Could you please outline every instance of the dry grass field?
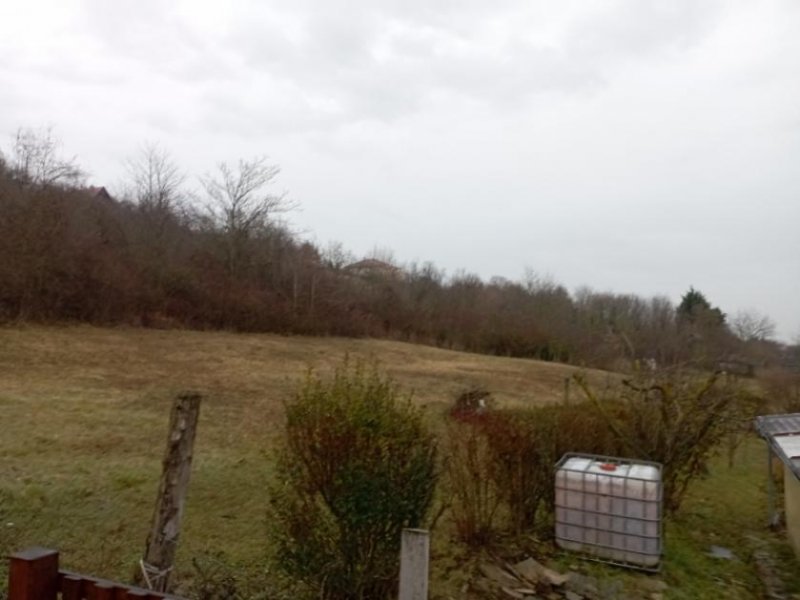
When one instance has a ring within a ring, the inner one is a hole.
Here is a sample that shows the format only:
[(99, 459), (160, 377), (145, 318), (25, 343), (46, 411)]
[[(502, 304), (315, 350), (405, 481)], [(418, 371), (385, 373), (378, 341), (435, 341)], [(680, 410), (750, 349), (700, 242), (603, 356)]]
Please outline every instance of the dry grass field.
[[(263, 557), (265, 500), (263, 494), (271, 437), (281, 429), (282, 404), (310, 367), (325, 373), (346, 356), (377, 359), (433, 417), (443, 412), (456, 392), (476, 383), (489, 387), (502, 405), (559, 401), (564, 392), (564, 380), (576, 369), (556, 364), (473, 355), (389, 341), (293, 337), (206, 332), (80, 327), (29, 327), (0, 329), (0, 503), (2, 550), (32, 544), (59, 547), (68, 566), (113, 577), (127, 577), (143, 547), (159, 475), (171, 399), (182, 389), (196, 389), (204, 395), (195, 453), (195, 461), (180, 550), (180, 568), (188, 568), (188, 558), (206, 550), (224, 550), (233, 561), (258, 561)], [(607, 375), (595, 372), (599, 382)]]
[[(407, 389), (436, 423), (459, 391), (473, 384), (487, 387), (502, 406), (562, 401), (565, 381), (576, 369), (558, 364), (467, 354), (389, 341), (247, 335), (233, 333), (35, 326), (0, 329), (0, 553), (32, 544), (60, 548), (65, 567), (127, 581), (143, 549), (157, 486), (171, 400), (180, 390), (193, 389), (204, 394), (190, 490), (178, 558), (178, 576), (192, 574), (191, 559), (207, 552), (223, 552), (229, 562), (247, 571), (262, 570), (269, 541), (266, 533), (264, 483), (269, 476), (271, 440), (281, 431), (282, 404), (310, 367), (327, 372), (345, 356), (375, 358)], [(717, 464), (711, 478), (698, 484), (679, 519), (668, 526), (666, 579), (671, 585), (667, 598), (714, 598), (723, 589), (729, 598), (747, 598), (758, 585), (756, 570), (747, 560), (749, 534), (764, 537), (786, 565), (792, 564), (785, 544), (762, 528), (767, 509), (761, 443), (753, 440), (745, 445), (734, 470)], [(447, 556), (445, 533), (434, 544), (446, 572), (434, 590), (458, 590), (458, 556)], [(734, 547), (739, 562), (721, 562), (704, 556), (710, 544)], [(596, 371), (587, 373), (597, 386), (614, 379), (614, 375)]]

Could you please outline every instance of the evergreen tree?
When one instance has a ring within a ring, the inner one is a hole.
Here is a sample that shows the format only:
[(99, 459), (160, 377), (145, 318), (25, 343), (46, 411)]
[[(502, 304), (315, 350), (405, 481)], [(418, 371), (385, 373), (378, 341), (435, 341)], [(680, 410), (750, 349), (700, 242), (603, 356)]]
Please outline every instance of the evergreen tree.
[(692, 287), (683, 295), (676, 312), (680, 318), (693, 323), (701, 322), (716, 326), (721, 326), (725, 324), (726, 315), (717, 307), (713, 307), (706, 298), (703, 293)]

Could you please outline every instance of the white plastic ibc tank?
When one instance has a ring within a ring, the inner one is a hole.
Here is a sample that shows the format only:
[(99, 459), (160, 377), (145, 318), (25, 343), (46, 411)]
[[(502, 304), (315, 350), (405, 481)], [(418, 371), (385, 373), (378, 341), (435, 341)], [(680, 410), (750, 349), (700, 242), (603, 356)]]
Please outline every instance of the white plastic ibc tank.
[(661, 488), (661, 465), (617, 458), (567, 454), (557, 464), (555, 487), (556, 529), (556, 542), (561, 548), (586, 554), (598, 559), (651, 570), (659, 565), (662, 545), (661, 534), (662, 497)]

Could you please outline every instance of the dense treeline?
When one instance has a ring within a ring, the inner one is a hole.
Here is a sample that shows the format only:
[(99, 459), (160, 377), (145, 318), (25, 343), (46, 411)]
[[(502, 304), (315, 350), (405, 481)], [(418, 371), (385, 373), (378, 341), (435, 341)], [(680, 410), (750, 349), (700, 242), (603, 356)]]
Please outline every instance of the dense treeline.
[(563, 286), (530, 272), (519, 282), (495, 277), (488, 282), (466, 272), (448, 277), (431, 263), (401, 267), (375, 258), (357, 261), (337, 243), (323, 249), (298, 238), (279, 217), (293, 206), (286, 197), (269, 192), (279, 169), (262, 159), (220, 165), (217, 171), (201, 179), (202, 193), (188, 194), (185, 178), (164, 152), (149, 146), (128, 164), (128, 189), (116, 199), (101, 188), (87, 188), (75, 162), (58, 157), (58, 147), (49, 132), (21, 131), (5, 157), (0, 156), (0, 320), (78, 321), (102, 324), (123, 323), (159, 327), (221, 328), (285, 333), (388, 337), (464, 350), (611, 367), (622, 361), (655, 361), (661, 365), (690, 360), (709, 362), (742, 355), (764, 363), (785, 360), (786, 349), (765, 340), (773, 331), (769, 321), (750, 314), (733, 325), (696, 290), (689, 290), (678, 307), (662, 296), (648, 299), (626, 294), (598, 293), (584, 288), (571, 295)]

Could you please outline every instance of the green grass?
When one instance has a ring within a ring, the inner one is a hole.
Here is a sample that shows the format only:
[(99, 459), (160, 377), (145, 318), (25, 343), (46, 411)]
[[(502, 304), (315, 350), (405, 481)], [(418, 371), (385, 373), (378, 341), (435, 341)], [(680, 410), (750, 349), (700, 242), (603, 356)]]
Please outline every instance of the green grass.
[[(665, 522), (665, 549), (661, 574), (649, 576), (594, 563), (582, 563), (566, 553), (555, 553), (554, 562), (563, 569), (578, 566), (607, 583), (616, 583), (632, 597), (647, 585), (644, 580), (650, 578), (662, 579), (669, 586), (664, 598), (708, 600), (721, 598), (734, 599), (762, 598), (763, 588), (752, 554), (760, 547), (766, 548), (774, 559), (774, 571), (783, 581), (789, 594), (800, 592), (800, 573), (796, 558), (783, 533), (770, 531), (766, 526), (767, 516), (766, 463), (764, 442), (754, 437), (746, 438), (737, 452), (733, 466), (729, 467), (727, 459), (719, 456), (712, 461), (708, 475), (694, 482), (680, 511)], [(728, 548), (736, 555), (732, 561), (708, 556), (712, 545)]]
[[(191, 558), (221, 550), (231, 564), (253, 573), (263, 571), (267, 550), (265, 481), (270, 477), (270, 450), (282, 424), (282, 404), (310, 366), (327, 372), (347, 354), (376, 358), (408, 389), (433, 422), (438, 422), (455, 393), (470, 385), (485, 385), (501, 406), (561, 401), (564, 381), (576, 369), (551, 363), (467, 354), (389, 341), (82, 327), (29, 327), (0, 329), (0, 553), (36, 544), (60, 549), (64, 567), (113, 579), (128, 580), (144, 546), (156, 492), (171, 400), (179, 389), (197, 389), (204, 394), (191, 483), (177, 560), (177, 576), (184, 579), (192, 573)], [(714, 463), (710, 477), (694, 486), (680, 516), (667, 526), (667, 550), (663, 579), (670, 584), (667, 598), (753, 598), (759, 590), (748, 534), (764, 538), (778, 556), (794, 592), (800, 590), (800, 577), (786, 539), (765, 530), (766, 500), (763, 447), (758, 440), (749, 440), (743, 447), (732, 470), (722, 463)], [(467, 558), (449, 539), (446, 520), (434, 533), (434, 593), (460, 598)], [(738, 561), (717, 561), (704, 556), (711, 544), (729, 547), (740, 557)], [(601, 565), (590, 569), (609, 579), (636, 585), (637, 578)], [(614, 375), (591, 371), (588, 376), (600, 384)], [(561, 557), (564, 564), (574, 564), (572, 557)]]
[[(178, 557), (178, 574), (188, 573), (191, 558), (207, 550), (223, 550), (233, 563), (263, 563), (266, 540), (264, 482), (269, 475), (271, 440), (282, 426), (282, 404), (310, 367), (328, 371), (346, 355), (378, 358), (435, 420), (445, 409), (454, 394), (468, 385), (488, 385), (502, 405), (559, 400), (564, 380), (576, 370), (562, 365), (482, 356), (387, 341), (292, 337), (205, 332), (80, 327), (29, 327), (0, 329), (0, 552), (35, 544), (59, 548), (67, 568), (127, 580), (144, 547), (157, 488), (170, 404), (177, 390), (196, 389), (204, 393), (191, 482)], [(599, 381), (607, 375), (596, 371), (593, 376)]]
[[(746, 441), (737, 454), (732, 468), (728, 466), (727, 460), (716, 460), (708, 477), (695, 483), (686, 502), (686, 506), (667, 527), (665, 573), (667, 581), (674, 586), (669, 598), (759, 598), (761, 586), (753, 556), (760, 543), (764, 544), (775, 558), (775, 571), (786, 583), (788, 592), (800, 592), (800, 570), (784, 534), (771, 532), (766, 526), (768, 512), (767, 503), (765, 447), (763, 441), (753, 438)], [(709, 557), (707, 553), (711, 545), (723, 546), (734, 551), (736, 559), (730, 561)]]

